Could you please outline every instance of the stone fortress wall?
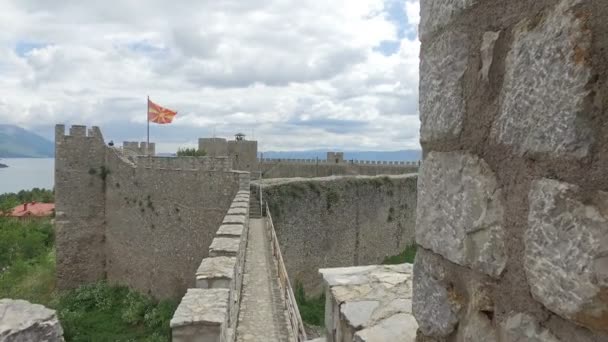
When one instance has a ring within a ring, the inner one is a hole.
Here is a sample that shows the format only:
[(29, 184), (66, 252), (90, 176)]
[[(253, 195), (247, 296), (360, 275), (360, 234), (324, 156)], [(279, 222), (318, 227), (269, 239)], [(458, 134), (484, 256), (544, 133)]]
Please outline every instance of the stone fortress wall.
[(292, 287), (301, 282), (309, 295), (322, 293), (323, 285), (318, 272), (318, 268), (379, 264), (385, 257), (398, 254), (414, 242), (414, 231), (416, 200), (416, 175), (409, 175), (381, 176), (334, 177), (307, 179), (272, 179), (252, 182), (252, 195), (259, 196), (258, 189), (260, 182), (263, 190), (262, 199), (268, 202)]
[(515, 0), (507, 1), (489, 0), (467, 1), (421, 0), (421, 41), (420, 92), (421, 138), (425, 156), (419, 175), (416, 238), (419, 248), (414, 267), (413, 312), (419, 324), (419, 341), (508, 341), (593, 342), (608, 341), (608, 107), (608, 2), (601, 0)]
[[(100, 129), (94, 127), (87, 131), (85, 126), (72, 126), (67, 136), (63, 124), (56, 127), (56, 213), (57, 275), (59, 288), (65, 289), (104, 279), (114, 283), (124, 284), (158, 298), (179, 298), (189, 287), (194, 287), (194, 280), (186, 275), (195, 273), (201, 259), (208, 256), (208, 250), (215, 233), (238, 190), (241, 171), (227, 171), (225, 162), (203, 161), (207, 157), (191, 158), (176, 158), (167, 164), (153, 163), (149, 166), (134, 162), (118, 148), (106, 147)], [(206, 167), (190, 168), (183, 165), (212, 165), (218, 165), (214, 171)]]

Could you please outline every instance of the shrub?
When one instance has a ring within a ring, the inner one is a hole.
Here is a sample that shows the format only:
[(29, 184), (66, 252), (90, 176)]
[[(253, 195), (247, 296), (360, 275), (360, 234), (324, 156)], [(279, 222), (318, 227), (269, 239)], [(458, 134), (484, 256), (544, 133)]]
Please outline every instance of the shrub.
[(407, 247), (404, 251), (397, 255), (386, 257), (385, 258), (382, 263), (385, 264), (392, 264), (413, 263), (415, 258), (417, 247), (416, 249), (416, 245), (411, 245)]
[(177, 152), (177, 156), (206, 156), (206, 151), (204, 150), (192, 148), (179, 148)]
[(304, 322), (311, 325), (324, 326), (325, 304), (325, 294), (321, 294), (320, 296), (316, 297), (306, 298), (306, 297), (303, 285), (299, 281), (296, 285), (295, 296), (302, 319)]

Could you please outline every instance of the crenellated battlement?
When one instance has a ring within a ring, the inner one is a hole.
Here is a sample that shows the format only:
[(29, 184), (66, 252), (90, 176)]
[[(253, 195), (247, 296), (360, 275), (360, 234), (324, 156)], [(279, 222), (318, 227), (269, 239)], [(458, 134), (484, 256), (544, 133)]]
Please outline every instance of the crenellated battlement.
[(420, 165), (421, 161), (384, 161), (362, 160), (343, 160), (338, 163), (336, 163), (330, 160), (318, 159), (303, 159), (281, 158), (259, 158), (258, 161), (263, 164), (284, 163), (305, 164), (321, 164), (328, 165), (332, 164), (345, 165), (351, 164), (364, 165), (380, 165), (403, 166), (414, 166), (416, 167)]
[(123, 141), (123, 150), (130, 152), (136, 155), (146, 155), (155, 156), (155, 143), (140, 142), (134, 141)]
[(65, 134), (66, 128), (64, 124), (57, 124), (55, 128), (55, 136), (56, 140), (67, 138), (94, 138), (99, 139), (103, 141), (103, 136), (99, 127), (95, 126), (88, 128), (84, 125), (74, 125), (70, 126), (68, 135)]

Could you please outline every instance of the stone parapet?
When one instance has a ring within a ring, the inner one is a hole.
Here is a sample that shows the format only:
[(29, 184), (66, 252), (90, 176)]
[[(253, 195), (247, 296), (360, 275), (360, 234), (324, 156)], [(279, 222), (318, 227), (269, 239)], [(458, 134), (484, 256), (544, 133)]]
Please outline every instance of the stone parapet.
[(189, 342), (194, 341), (209, 342), (226, 341), (227, 320), (227, 315), (229, 304), (229, 290), (225, 289), (188, 289), (186, 294), (182, 299), (170, 322), (170, 326), (172, 330), (172, 341), (177, 342)]
[[(196, 272), (196, 289), (189, 289), (171, 322), (173, 341), (190, 341), (185, 338), (198, 341), (211, 341), (232, 342), (235, 338), (235, 332), (239, 311), (249, 224), (248, 212), (249, 204), (249, 191), (239, 190), (235, 197), (231, 206), (209, 247), (209, 257), (203, 259)], [(224, 303), (224, 294), (226, 302), (223, 312), (212, 305), (210, 310), (217, 310), (217, 315), (213, 316), (213, 321), (207, 322), (205, 317), (199, 320), (200, 311), (211, 304), (206, 302), (215, 299)], [(249, 174), (245, 172), (239, 172), (239, 189), (249, 189)], [(227, 292), (220, 294), (206, 291), (214, 291), (221, 289)], [(243, 209), (241, 203), (246, 205)]]
[(325, 318), (326, 338), (328, 342), (372, 342), (391, 341), (414, 342), (418, 325), (412, 314), (412, 265), (408, 264), (396, 265), (364, 266), (320, 269), (325, 284), (326, 298)]

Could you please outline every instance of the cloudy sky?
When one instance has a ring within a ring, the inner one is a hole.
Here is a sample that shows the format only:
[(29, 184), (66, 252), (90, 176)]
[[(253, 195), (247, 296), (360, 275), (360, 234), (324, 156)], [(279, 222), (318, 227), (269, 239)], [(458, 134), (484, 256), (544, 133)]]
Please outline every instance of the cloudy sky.
[(419, 42), (417, 36), (420, 2), (411, 0), (186, 0), (177, 1), (155, 0), (88, 1), (74, 0), (2, 0), (0, 4), (0, 122), (19, 125), (51, 138), (54, 123), (100, 125), (107, 140), (146, 140), (146, 95), (159, 104), (179, 111), (172, 125), (151, 125), (151, 140), (159, 142), (159, 151), (173, 151), (179, 146), (193, 145), (198, 137), (215, 135), (226, 137), (240, 131), (257, 139), (262, 150), (297, 150), (322, 148), (380, 150), (419, 148), (418, 139), (419, 122), (417, 111)]

